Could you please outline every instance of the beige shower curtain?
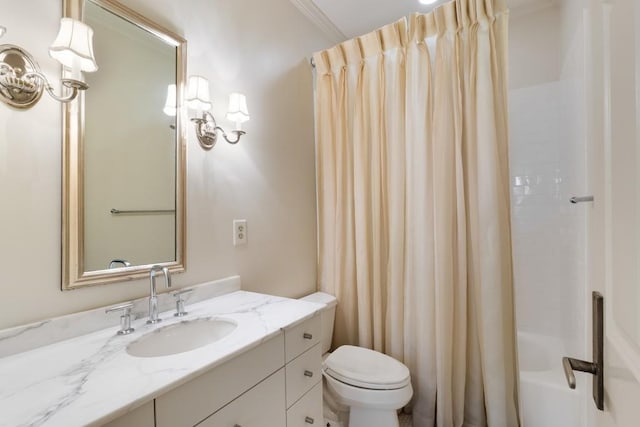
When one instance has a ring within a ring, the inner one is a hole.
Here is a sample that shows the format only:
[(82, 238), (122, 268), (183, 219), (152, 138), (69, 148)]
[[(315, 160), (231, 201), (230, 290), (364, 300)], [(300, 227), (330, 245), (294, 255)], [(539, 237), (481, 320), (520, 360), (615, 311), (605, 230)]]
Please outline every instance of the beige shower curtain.
[(504, 0), (454, 0), (425, 15), (416, 15), (314, 55), (316, 66), (316, 121), (319, 228), (319, 282), (322, 290), (336, 295), (339, 301), (333, 345), (349, 343), (376, 349), (404, 361), (412, 372), (414, 426), (514, 427), (519, 425), (512, 278), (508, 157), (506, 45), (508, 15)]

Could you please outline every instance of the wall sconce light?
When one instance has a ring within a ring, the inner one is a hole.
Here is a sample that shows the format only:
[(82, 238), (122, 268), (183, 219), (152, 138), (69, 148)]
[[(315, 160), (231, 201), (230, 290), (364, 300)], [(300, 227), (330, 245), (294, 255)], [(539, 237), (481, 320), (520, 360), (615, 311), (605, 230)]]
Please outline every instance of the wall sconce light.
[(227, 119), (236, 122), (236, 129), (231, 131), (235, 135), (235, 139), (230, 139), (222, 127), (218, 125), (212, 114), (207, 111), (211, 108), (209, 89), (209, 83), (206, 78), (199, 76), (190, 76), (189, 81), (187, 99), (188, 107), (202, 112), (202, 117), (200, 117), (190, 119), (195, 123), (196, 129), (196, 134), (201, 147), (206, 150), (210, 150), (216, 144), (219, 131), (227, 142), (231, 144), (237, 144), (242, 135), (246, 134), (241, 128), (241, 124), (250, 119), (246, 103), (246, 97), (242, 94), (233, 92), (230, 96)]
[[(38, 102), (45, 89), (51, 97), (60, 102), (69, 102), (76, 98), (79, 91), (88, 90), (88, 85), (81, 80), (81, 72), (93, 72), (98, 69), (93, 52), (93, 30), (82, 22), (68, 18), (61, 18), (59, 33), (48, 51), (50, 55), (64, 66), (71, 69), (71, 77), (60, 80), (67, 93), (60, 96), (56, 95), (51, 84), (42, 72), (33, 57), (25, 50), (15, 45), (5, 44), (0, 45), (0, 100), (13, 107), (25, 109), (30, 108)], [(0, 37), (6, 31), (5, 27), (0, 27)]]
[(210, 100), (210, 95), (209, 82), (205, 77), (194, 75), (196, 76), (190, 76), (187, 89), (187, 96), (186, 101), (190, 109), (206, 111), (212, 107)]
[(228, 110), (226, 117), (229, 120), (236, 123), (236, 130), (240, 132), (242, 128), (242, 124), (250, 119), (248, 112), (245, 95), (241, 93), (231, 93), (230, 96)]

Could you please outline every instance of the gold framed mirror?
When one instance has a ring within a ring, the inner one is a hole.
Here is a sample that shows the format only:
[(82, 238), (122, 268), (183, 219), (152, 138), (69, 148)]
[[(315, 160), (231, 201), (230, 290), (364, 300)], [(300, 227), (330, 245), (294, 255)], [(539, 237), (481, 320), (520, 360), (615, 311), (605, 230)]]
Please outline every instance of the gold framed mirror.
[[(145, 277), (154, 263), (165, 266), (175, 273), (185, 270), (186, 112), (183, 103), (186, 75), (186, 40), (114, 0), (64, 0), (64, 15), (84, 21), (94, 29), (94, 49), (99, 71), (84, 77), (91, 88), (79, 96), (76, 102), (65, 104), (63, 112), (62, 289), (68, 290), (80, 287), (126, 281)], [(168, 108), (164, 101), (170, 98), (177, 100), (175, 108)]]

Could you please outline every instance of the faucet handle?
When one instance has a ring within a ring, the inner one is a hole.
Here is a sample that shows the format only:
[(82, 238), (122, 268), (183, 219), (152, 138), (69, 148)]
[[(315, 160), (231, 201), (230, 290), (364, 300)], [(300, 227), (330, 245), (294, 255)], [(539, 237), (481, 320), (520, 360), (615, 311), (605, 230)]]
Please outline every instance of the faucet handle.
[(131, 333), (135, 330), (131, 325), (131, 310), (133, 307), (133, 302), (129, 302), (107, 308), (104, 313), (110, 313), (116, 311), (123, 311), (123, 313), (120, 317), (120, 330), (117, 331), (117, 335), (127, 335)]
[(185, 289), (173, 293), (172, 295), (176, 298), (176, 313), (173, 315), (176, 317), (180, 317), (184, 316), (188, 314), (189, 313), (185, 311), (184, 304), (185, 300), (184, 302), (183, 296), (192, 292), (194, 290), (192, 289)]
[(165, 287), (168, 289), (172, 287), (171, 279), (171, 275), (168, 267), (163, 267), (162, 269), (165, 279)]
[(192, 288), (188, 288), (190, 289), (184, 289), (177, 291), (173, 292), (172, 294), (174, 297), (181, 298), (183, 294), (184, 295), (193, 292), (194, 289)]

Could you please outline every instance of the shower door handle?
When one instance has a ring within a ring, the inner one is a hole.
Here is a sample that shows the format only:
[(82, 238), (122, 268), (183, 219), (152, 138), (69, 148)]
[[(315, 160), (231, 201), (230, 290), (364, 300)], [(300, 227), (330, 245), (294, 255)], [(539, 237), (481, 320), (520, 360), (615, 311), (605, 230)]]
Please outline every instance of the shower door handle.
[(569, 386), (572, 390), (576, 388), (576, 381), (575, 376), (573, 371), (579, 371), (589, 373), (595, 375), (597, 372), (597, 365), (594, 363), (568, 357), (563, 357), (562, 361), (565, 375)]
[(593, 379), (592, 392), (594, 401), (598, 410), (603, 410), (604, 406), (604, 380), (603, 341), (604, 337), (603, 324), (603, 298), (601, 294), (593, 291), (592, 298), (593, 320), (592, 318), (593, 328), (592, 341), (594, 362), (590, 362), (568, 357), (563, 357), (562, 361), (565, 375), (569, 386), (572, 390), (576, 388), (576, 381), (574, 371), (586, 372), (593, 375)]

